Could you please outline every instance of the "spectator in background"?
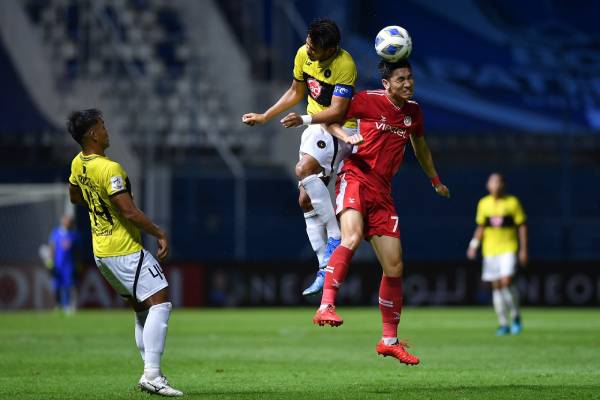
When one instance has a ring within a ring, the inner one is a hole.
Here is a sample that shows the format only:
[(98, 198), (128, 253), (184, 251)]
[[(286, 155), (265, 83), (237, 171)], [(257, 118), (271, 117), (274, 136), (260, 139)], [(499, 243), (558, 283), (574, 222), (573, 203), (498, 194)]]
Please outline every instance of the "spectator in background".
[(71, 313), (75, 311), (76, 305), (76, 291), (75, 287), (76, 263), (76, 256), (79, 245), (79, 235), (74, 226), (74, 218), (70, 215), (64, 215), (59, 226), (52, 230), (49, 239), (49, 245), (52, 263), (52, 273), (57, 305), (66, 313)]
[[(487, 188), (489, 194), (480, 200), (477, 207), (476, 220), (477, 227), (467, 249), (467, 257), (472, 260), (476, 260), (478, 247), (482, 242), (483, 266), (482, 281), (491, 283), (493, 291), (493, 304), (499, 320), (499, 327), (495, 333), (499, 336), (521, 333), (522, 328), (518, 293), (513, 284), (513, 277), (516, 271), (517, 257), (520, 265), (525, 266), (528, 261), (526, 216), (520, 203), (516, 197), (505, 193), (505, 181), (503, 175), (499, 173), (493, 173), (488, 177)], [(509, 326), (509, 311), (512, 322)]]

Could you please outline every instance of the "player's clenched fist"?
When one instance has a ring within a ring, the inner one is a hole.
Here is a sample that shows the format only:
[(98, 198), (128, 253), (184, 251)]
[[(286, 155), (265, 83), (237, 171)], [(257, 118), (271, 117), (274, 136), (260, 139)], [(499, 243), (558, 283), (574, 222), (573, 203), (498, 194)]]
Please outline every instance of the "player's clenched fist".
[(266, 120), (264, 116), (264, 114), (251, 113), (247, 113), (242, 116), (242, 122), (250, 126), (254, 126), (256, 124), (262, 124), (267, 121)]
[(445, 185), (440, 183), (434, 186), (435, 192), (439, 195), (448, 198), (450, 198), (450, 193), (449, 189)]
[(287, 128), (295, 127), (303, 125), (303, 121), (301, 116), (296, 113), (290, 113), (280, 121), (283, 126)]

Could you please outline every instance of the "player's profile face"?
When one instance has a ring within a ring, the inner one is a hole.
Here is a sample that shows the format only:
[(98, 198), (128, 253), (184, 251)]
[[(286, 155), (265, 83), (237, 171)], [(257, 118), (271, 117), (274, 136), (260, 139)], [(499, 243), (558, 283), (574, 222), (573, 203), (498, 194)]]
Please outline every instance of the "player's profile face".
[(383, 84), (390, 97), (398, 101), (404, 101), (412, 98), (414, 91), (414, 81), (411, 69), (409, 68), (396, 68), (388, 80), (383, 79)]
[(98, 120), (98, 121), (93, 128), (92, 128), (100, 144), (104, 149), (108, 148), (110, 143), (108, 133), (104, 124), (104, 121), (102, 119)]

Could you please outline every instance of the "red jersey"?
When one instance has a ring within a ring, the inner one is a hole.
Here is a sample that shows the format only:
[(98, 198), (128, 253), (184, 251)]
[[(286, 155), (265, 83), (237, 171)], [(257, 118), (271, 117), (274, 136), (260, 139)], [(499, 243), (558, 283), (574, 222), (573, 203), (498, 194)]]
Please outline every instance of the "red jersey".
[(364, 143), (358, 146), (358, 150), (346, 158), (340, 172), (350, 172), (365, 178), (372, 184), (391, 190), (391, 180), (402, 164), (406, 144), (410, 139), (410, 135), (423, 136), (423, 116), (420, 106), (414, 101), (406, 101), (401, 108), (397, 106), (387, 97), (385, 90), (368, 90), (357, 93), (351, 101), (346, 118), (357, 118), (359, 132), (364, 138)]

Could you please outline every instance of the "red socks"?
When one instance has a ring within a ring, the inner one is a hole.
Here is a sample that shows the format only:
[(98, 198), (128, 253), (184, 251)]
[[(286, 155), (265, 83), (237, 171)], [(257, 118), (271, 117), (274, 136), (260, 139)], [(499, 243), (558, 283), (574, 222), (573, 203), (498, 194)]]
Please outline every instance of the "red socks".
[(322, 297), (321, 304), (335, 304), (335, 299), (338, 291), (341, 285), (345, 280), (350, 262), (355, 251), (341, 245), (333, 252), (326, 268), (326, 274)]
[(402, 278), (394, 278), (383, 275), (380, 286), (379, 295), (379, 308), (382, 316), (383, 328), (383, 333), (382, 337), (387, 338), (396, 338), (401, 313), (403, 293)]

